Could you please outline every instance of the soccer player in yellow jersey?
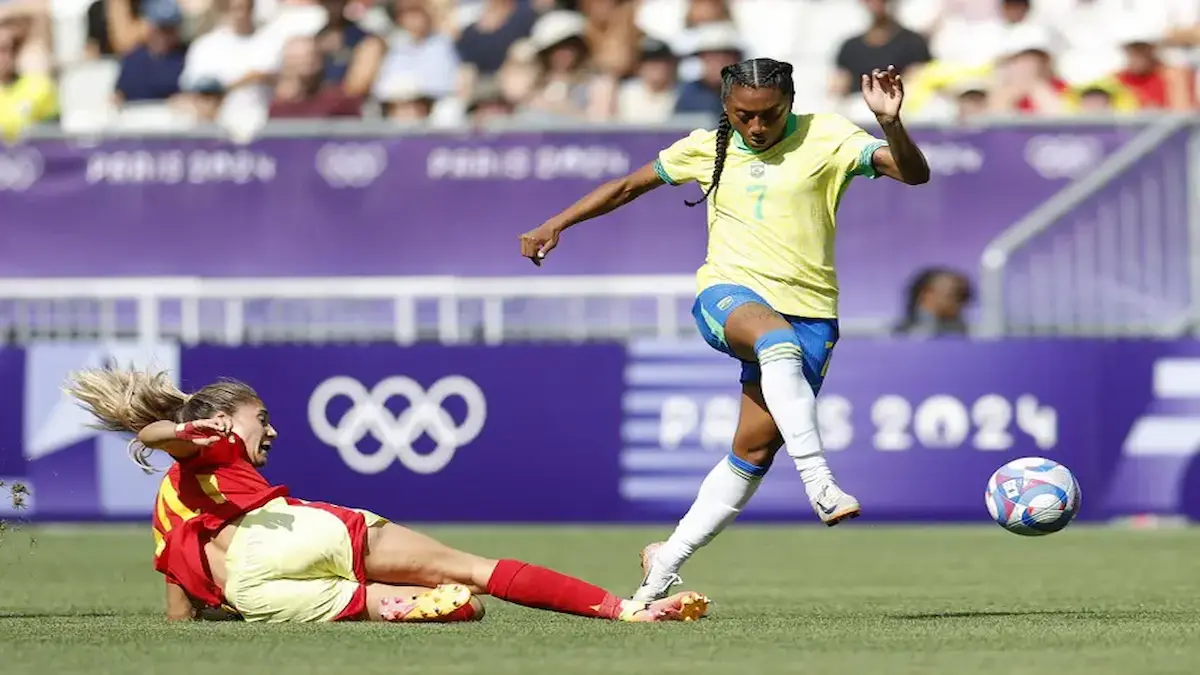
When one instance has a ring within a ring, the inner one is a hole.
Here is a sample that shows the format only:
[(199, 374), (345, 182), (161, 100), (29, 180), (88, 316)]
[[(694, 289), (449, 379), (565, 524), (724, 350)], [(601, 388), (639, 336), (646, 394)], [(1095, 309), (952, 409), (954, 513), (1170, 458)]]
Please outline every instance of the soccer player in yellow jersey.
[(642, 553), (644, 580), (633, 598), (647, 600), (665, 597), (683, 563), (733, 521), (754, 493), (780, 447), (793, 459), (817, 516), (829, 526), (860, 515), (859, 501), (839, 488), (824, 459), (817, 427), (816, 398), (838, 338), (837, 311), (838, 286), (834, 265), (835, 212), (846, 186), (854, 176), (887, 177), (915, 186), (929, 181), (928, 163), (899, 121), (904, 87), (893, 67), (864, 76), (860, 84), (865, 102), (874, 113), (887, 141), (878, 139), (836, 114), (792, 114), (794, 89), (791, 65), (769, 59), (752, 59), (722, 70), (724, 111), (716, 131), (698, 130), (662, 151), (657, 159), (625, 177), (610, 181), (521, 238), (522, 254), (540, 266), (566, 228), (610, 211), (659, 186), (698, 182), (704, 196), (689, 207), (707, 201), (709, 246), (706, 261), (697, 274), (698, 295), (692, 310), (701, 334), (711, 346), (742, 361), (742, 409), (731, 452), (704, 479), (695, 502), (666, 542), (651, 544)]

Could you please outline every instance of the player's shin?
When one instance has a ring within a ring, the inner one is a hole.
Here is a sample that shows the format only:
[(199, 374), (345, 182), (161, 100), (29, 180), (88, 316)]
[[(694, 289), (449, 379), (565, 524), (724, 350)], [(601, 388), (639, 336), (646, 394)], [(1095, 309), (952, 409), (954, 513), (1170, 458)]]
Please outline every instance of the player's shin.
[(678, 570), (699, 549), (706, 545), (736, 519), (757, 489), (768, 467), (753, 465), (731, 453), (712, 469), (701, 485), (695, 501), (667, 541), (649, 553), (643, 563), (645, 577), (633, 598), (648, 601), (665, 597), (670, 586), (678, 582)]
[(529, 607), (598, 618), (617, 619), (622, 609), (621, 599), (599, 587), (552, 570), (516, 560), (499, 560), (487, 584), (487, 593), (496, 598)]
[(761, 372), (761, 387), (764, 400), (785, 441), (787, 453), (794, 461), (810, 498), (814, 498), (825, 485), (833, 481), (831, 473), (824, 459), (817, 426), (816, 397), (804, 374), (802, 349), (791, 330), (782, 329), (764, 334), (755, 344)]
[(597, 586), (549, 569), (514, 560), (499, 560), (487, 586), (487, 592), (497, 598), (525, 606), (588, 617), (627, 621), (691, 620), (703, 616), (707, 608), (707, 598), (695, 593), (685, 593), (658, 604), (648, 604), (620, 598)]
[(803, 351), (792, 330), (783, 329), (764, 333), (755, 344), (761, 373), (761, 387), (764, 400), (785, 441), (786, 452), (793, 460), (799, 472), (807, 494), (822, 521), (830, 525), (858, 515), (859, 507), (857, 500), (841, 491), (837, 485), (825, 460), (818, 429), (816, 396), (804, 373)]

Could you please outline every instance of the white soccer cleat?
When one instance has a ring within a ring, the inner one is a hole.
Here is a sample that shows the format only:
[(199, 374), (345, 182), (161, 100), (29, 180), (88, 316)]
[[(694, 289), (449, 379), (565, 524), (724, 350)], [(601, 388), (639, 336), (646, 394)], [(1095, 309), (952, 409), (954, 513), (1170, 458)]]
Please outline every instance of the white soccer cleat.
[(816, 497), (811, 502), (813, 509), (822, 522), (829, 526), (833, 526), (845, 520), (856, 518), (861, 514), (860, 504), (856, 498), (846, 493), (835, 484), (830, 483), (823, 487)]
[(662, 546), (664, 542), (657, 542), (648, 545), (641, 551), (641, 564), (643, 572), (643, 579), (640, 586), (632, 597), (635, 601), (648, 603), (657, 601), (667, 597), (670, 587), (683, 582), (678, 574), (665, 571), (663, 564), (657, 562), (657, 552)]

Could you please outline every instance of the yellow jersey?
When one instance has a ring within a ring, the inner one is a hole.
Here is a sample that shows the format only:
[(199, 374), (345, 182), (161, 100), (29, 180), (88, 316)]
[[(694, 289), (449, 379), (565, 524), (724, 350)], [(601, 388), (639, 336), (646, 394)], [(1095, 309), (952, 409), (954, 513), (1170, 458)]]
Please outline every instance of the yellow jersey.
[[(872, 162), (873, 152), (886, 144), (838, 114), (792, 114), (788, 121), (784, 137), (769, 149), (759, 152), (748, 147), (736, 131), (732, 132), (718, 189), (707, 201), (708, 250), (705, 263), (697, 273), (697, 291), (719, 283), (739, 284), (761, 294), (778, 313), (809, 318), (837, 318), (838, 286), (834, 264), (835, 214), (845, 188), (854, 176), (878, 177)], [(697, 130), (662, 151), (653, 165), (658, 175), (667, 184), (678, 185), (694, 181), (705, 191), (711, 183), (716, 151), (715, 130)]]

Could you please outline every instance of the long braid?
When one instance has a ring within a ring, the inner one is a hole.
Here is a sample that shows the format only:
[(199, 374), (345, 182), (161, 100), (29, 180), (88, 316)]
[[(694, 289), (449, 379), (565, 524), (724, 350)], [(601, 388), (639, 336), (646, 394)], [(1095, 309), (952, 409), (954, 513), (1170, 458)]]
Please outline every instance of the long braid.
[[(722, 84), (722, 102), (727, 99), (734, 85), (757, 89), (765, 87), (781, 90), (790, 100), (794, 94), (793, 69), (792, 64), (764, 58), (743, 61), (723, 68), (721, 72)], [(723, 111), (720, 117), (715, 138), (716, 143), (714, 165), (710, 185), (699, 200), (684, 202), (689, 207), (693, 207), (705, 202), (716, 192), (722, 175), (733, 130), (732, 124), (727, 113)]]
[(715, 192), (719, 184), (720, 178), (724, 168), (728, 147), (732, 133), (732, 126), (727, 115), (721, 114), (716, 134), (716, 147), (714, 168), (710, 185), (701, 198), (695, 201), (684, 201), (688, 207), (693, 207), (705, 202), (711, 194)]

